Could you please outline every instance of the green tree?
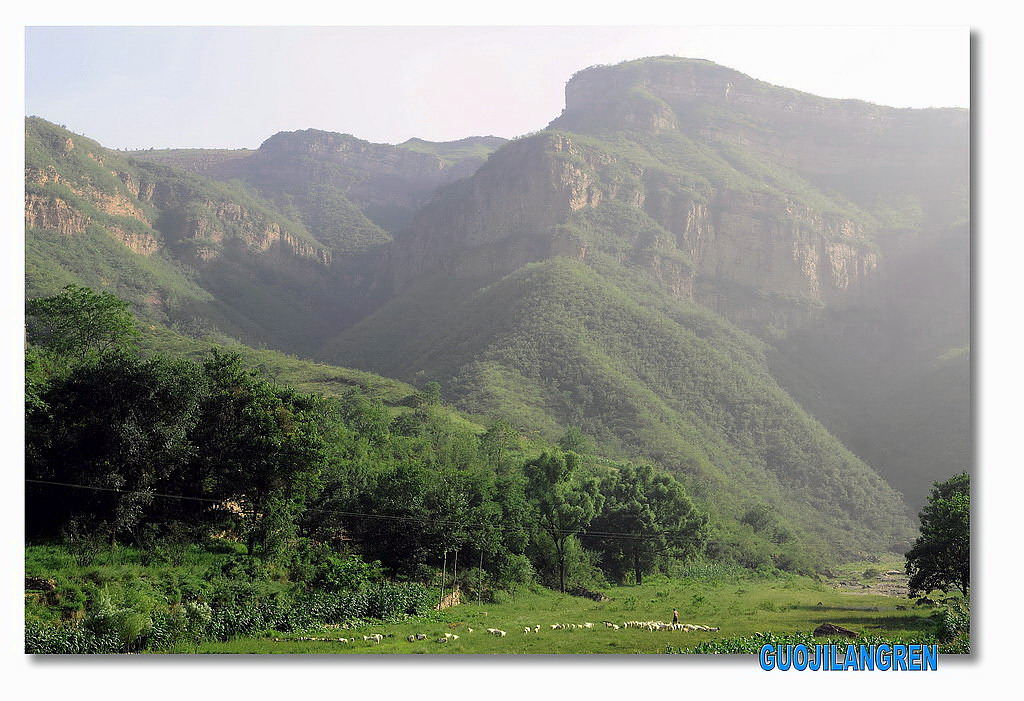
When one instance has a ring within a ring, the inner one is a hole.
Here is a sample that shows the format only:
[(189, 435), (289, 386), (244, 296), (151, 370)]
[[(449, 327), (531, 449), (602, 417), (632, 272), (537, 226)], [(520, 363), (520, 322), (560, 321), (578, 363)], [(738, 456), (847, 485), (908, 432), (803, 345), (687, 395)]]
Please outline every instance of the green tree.
[(579, 427), (574, 426), (570, 426), (562, 438), (558, 440), (558, 445), (563, 451), (570, 452), (583, 453), (587, 452), (590, 443)]
[[(591, 526), (604, 557), (602, 564), (621, 578), (627, 569), (632, 569), (637, 584), (642, 584), (644, 574), (652, 572), (659, 556), (684, 558), (697, 552), (703, 544), (707, 517), (697, 512), (680, 482), (668, 473), (657, 473), (651, 465), (627, 466), (609, 475), (602, 481), (601, 491), (605, 498), (604, 509)], [(629, 535), (600, 536), (601, 532)]]
[(551, 539), (558, 558), (560, 591), (565, 591), (566, 546), (570, 538), (584, 531), (601, 508), (604, 500), (596, 479), (579, 475), (579, 460), (575, 453), (555, 452), (543, 452), (540, 457), (527, 463), (523, 468), (526, 478), (525, 493), (536, 509), (538, 516), (538, 525)]
[(195, 363), (158, 356), (146, 360), (126, 352), (109, 352), (92, 362), (73, 367), (68, 374), (52, 381), (40, 398), (47, 409), (26, 415), (26, 474), (33, 479), (92, 487), (85, 490), (35, 484), (28, 490), (27, 523), (30, 533), (51, 532), (74, 519), (103, 528), (113, 538), (123, 534), (135, 535), (136, 526), (165, 505), (154, 501), (152, 493), (166, 487), (168, 481), (185, 466), (196, 452), (191, 433), (198, 422), (203, 383)]
[(322, 490), (321, 476), (325, 465), (327, 449), (317, 417), (322, 407), (316, 398), (304, 396), (262, 380), (255, 371), (245, 369), (239, 355), (213, 350), (202, 365), (208, 389), (202, 405), (202, 416), (195, 432), (197, 455), (194, 465), (196, 481), (207, 484), (218, 498), (234, 500), (245, 508), (247, 537), (250, 553), (270, 557), (280, 554), (284, 545), (295, 536), (296, 522), (308, 501)]
[(934, 483), (928, 503), (920, 513), (920, 535), (906, 555), (906, 571), (909, 576), (909, 587), (912, 595), (937, 589), (945, 591), (955, 586), (967, 597), (970, 584), (970, 477), (965, 471), (945, 481)]
[(481, 448), (495, 470), (502, 472), (506, 461), (512, 453), (519, 449), (519, 434), (508, 421), (500, 419), (493, 422), (480, 439)]
[(423, 404), (430, 406), (439, 406), (442, 400), (441, 393), (441, 386), (437, 381), (432, 381), (426, 383), (419, 395)]
[(132, 347), (139, 334), (127, 303), (107, 292), (98, 292), (71, 284), (66, 286), (59, 295), (29, 300), (27, 304), (27, 329), (29, 341), (58, 355), (80, 362), (93, 355), (102, 354), (112, 349)]

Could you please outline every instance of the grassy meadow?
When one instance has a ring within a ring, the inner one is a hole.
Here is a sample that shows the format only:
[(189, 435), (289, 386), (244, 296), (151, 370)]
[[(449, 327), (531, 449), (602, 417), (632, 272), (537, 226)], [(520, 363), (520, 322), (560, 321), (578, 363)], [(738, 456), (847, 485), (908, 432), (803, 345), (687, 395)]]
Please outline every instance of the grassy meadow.
[[(206, 642), (170, 650), (179, 653), (449, 654), (661, 654), (670, 646), (688, 648), (709, 640), (749, 636), (756, 632), (807, 633), (826, 621), (866, 635), (923, 640), (933, 637), (932, 609), (913, 606), (913, 600), (838, 588), (836, 584), (797, 576), (770, 576), (667, 577), (653, 577), (640, 586), (613, 586), (602, 590), (610, 600), (600, 602), (543, 589), (525, 590), (501, 603), (467, 603), (402, 623), (323, 628), (316, 630), (239, 638), (225, 642)], [(681, 622), (721, 628), (716, 632), (653, 631), (621, 627), (624, 621), (670, 621), (673, 607), (679, 609)], [(893, 569), (885, 564), (850, 565), (840, 579), (850, 583), (868, 568)], [(593, 628), (551, 630), (551, 624), (594, 623)], [(352, 642), (298, 640), (312, 637), (356, 639)], [(446, 633), (460, 636), (443, 644), (435, 641)], [(379, 644), (361, 638), (375, 634), (386, 636)], [(426, 634), (428, 639), (409, 643), (407, 635)], [(505, 630), (504, 638), (487, 633), (486, 628)], [(539, 632), (524, 633), (524, 627), (542, 626)], [(605, 626), (604, 621), (619, 624), (619, 631)]]

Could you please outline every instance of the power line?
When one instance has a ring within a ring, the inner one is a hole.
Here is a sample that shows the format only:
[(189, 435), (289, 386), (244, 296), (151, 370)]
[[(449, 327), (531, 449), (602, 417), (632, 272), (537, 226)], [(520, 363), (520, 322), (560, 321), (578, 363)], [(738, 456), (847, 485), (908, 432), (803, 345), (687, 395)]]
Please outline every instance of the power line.
[[(484, 529), (486, 524), (441, 519), (348, 511), (309, 507), (307, 511), (343, 516), (380, 520), (398, 521), (449, 526)], [(222, 504), (227, 500), (152, 492), (147, 490), (125, 490), (116, 488), (25, 478), (26, 483), (40, 484), (123, 494), (137, 494), (147, 496), (201, 502), (216, 505)], [(656, 535), (648, 535), (637, 533), (602, 531), (577, 531), (569, 529), (546, 528), (540, 527), (547, 532), (562, 535), (574, 535), (579, 537), (616, 538), (631, 540), (648, 540), (656, 537), (677, 535), (682, 537), (689, 534), (681, 532), (664, 531)], [(498, 532), (515, 533), (522, 529), (491, 524), (489, 528)]]

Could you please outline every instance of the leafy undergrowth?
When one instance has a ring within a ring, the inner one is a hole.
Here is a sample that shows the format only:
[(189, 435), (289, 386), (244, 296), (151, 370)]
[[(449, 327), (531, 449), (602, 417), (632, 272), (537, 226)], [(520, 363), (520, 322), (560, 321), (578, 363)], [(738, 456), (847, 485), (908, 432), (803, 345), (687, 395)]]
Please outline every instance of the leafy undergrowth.
[(707, 641), (687, 647), (667, 647), (666, 652), (670, 654), (757, 654), (764, 645), (804, 645), (811, 649), (816, 645), (836, 645), (843, 649), (850, 644), (864, 645), (897, 644), (935, 644), (936, 640), (930, 635), (919, 635), (909, 638), (896, 636), (868, 635), (859, 636), (855, 639), (844, 637), (814, 637), (811, 633), (799, 632), (788, 634), (758, 633), (750, 636), (729, 638), (713, 641)]

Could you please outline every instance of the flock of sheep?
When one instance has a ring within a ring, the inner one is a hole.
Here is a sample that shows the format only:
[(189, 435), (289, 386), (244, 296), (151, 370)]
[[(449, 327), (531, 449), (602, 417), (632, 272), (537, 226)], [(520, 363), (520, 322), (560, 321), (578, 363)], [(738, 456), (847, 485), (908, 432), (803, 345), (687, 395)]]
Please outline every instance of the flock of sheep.
[[(283, 639), (275, 637), (273, 641), (278, 642), (309, 641), (320, 642), (335, 642), (347, 644), (353, 642), (357, 642), (357, 638), (349, 638), (339, 637), (335, 638), (321, 637), (304, 637)], [(392, 637), (379, 634), (362, 635), (363, 642), (371, 642), (378, 644), (382, 641), (384, 637)]]
[[(621, 625), (607, 621), (603, 621), (604, 626), (614, 630), (633, 628), (642, 629), (650, 631), (704, 631), (708, 632), (719, 631), (720, 627), (712, 627), (696, 624), (668, 623), (661, 621), (625, 621)], [(595, 624), (591, 622), (565, 624), (561, 623), (550, 624), (550, 630), (585, 630), (594, 628)], [(523, 634), (538, 634), (543, 626), (539, 625), (523, 627)], [(451, 640), (458, 640), (460, 636), (449, 633), (445, 633), (443, 637), (436, 640), (437, 643), (445, 643)], [(487, 628), (486, 632), (497, 637), (505, 637), (508, 632), (495, 628)], [(415, 634), (407, 636), (407, 641), (412, 642), (425, 640), (429, 637), (424, 634)], [(474, 629), (468, 627), (467, 632), (472, 633)]]
[[(719, 631), (719, 627), (710, 627), (696, 624), (668, 623), (661, 621), (625, 621), (621, 625), (604, 620), (603, 626), (615, 630), (634, 628), (652, 631)], [(347, 643), (357, 642), (357, 638), (300, 637), (283, 640), (275, 637), (274, 642), (299, 641), (306, 641)], [(586, 630), (595, 628), (594, 622), (564, 624), (560, 623), (550, 624), (550, 630)], [(374, 634), (361, 636), (364, 642), (375, 644), (381, 643), (384, 637), (393, 637), (390, 635)], [(459, 640), (460, 636), (452, 633), (445, 633), (440, 637), (435, 639), (436, 643), (447, 643), (451, 641)], [(406, 639), (409, 643), (428, 640), (430, 636), (421, 633), (407, 635)], [(543, 626), (539, 625), (523, 627), (523, 634), (538, 634)], [(486, 632), (497, 637), (505, 637), (508, 632), (495, 628), (487, 628)], [(467, 628), (466, 633), (474, 633), (474, 628)]]
[(661, 621), (628, 621), (623, 623), (623, 628), (637, 628), (652, 631), (704, 631), (708, 632), (715, 631), (719, 631), (720, 627), (710, 627), (696, 624), (668, 623)]

